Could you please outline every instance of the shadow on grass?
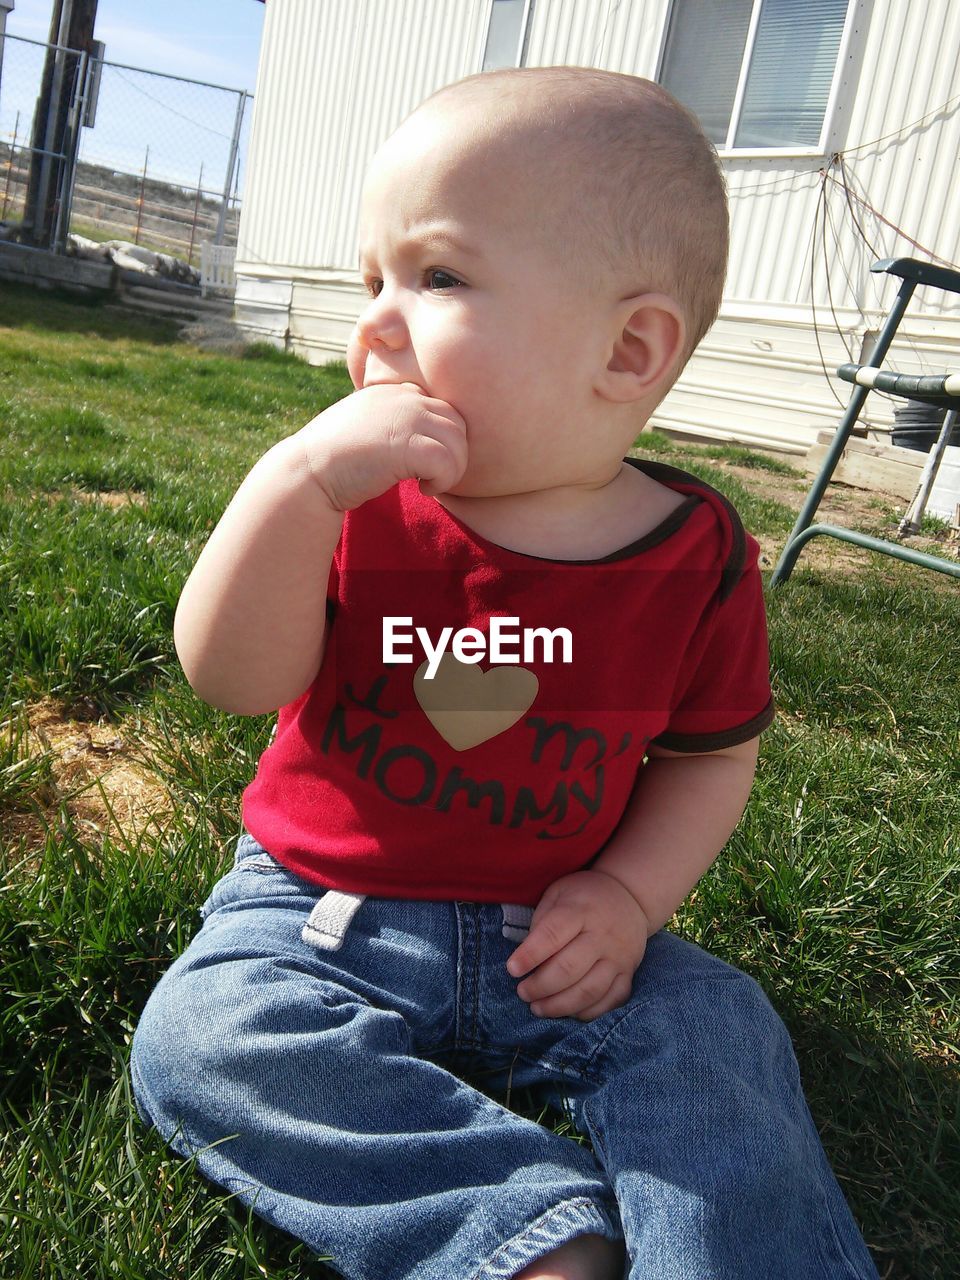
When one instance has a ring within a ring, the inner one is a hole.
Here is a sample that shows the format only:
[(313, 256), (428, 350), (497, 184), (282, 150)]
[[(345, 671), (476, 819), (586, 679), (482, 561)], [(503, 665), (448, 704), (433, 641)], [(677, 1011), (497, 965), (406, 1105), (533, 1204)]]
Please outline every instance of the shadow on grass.
[(904, 1280), (921, 1275), (934, 1280), (946, 1280), (960, 1251), (960, 1072), (947, 1056), (880, 1039), (851, 1020), (822, 1019), (810, 1014), (784, 1015), (799, 1061), (804, 1091), (830, 1161), (883, 1280)]
[(81, 296), (65, 290), (49, 289), (3, 282), (0, 286), (0, 311), (3, 317), (0, 327), (48, 332), (52, 331), (74, 334), (87, 334), (108, 340), (132, 340), (160, 346), (172, 345), (178, 341), (178, 321), (139, 314), (135, 311), (119, 308), (115, 295)]

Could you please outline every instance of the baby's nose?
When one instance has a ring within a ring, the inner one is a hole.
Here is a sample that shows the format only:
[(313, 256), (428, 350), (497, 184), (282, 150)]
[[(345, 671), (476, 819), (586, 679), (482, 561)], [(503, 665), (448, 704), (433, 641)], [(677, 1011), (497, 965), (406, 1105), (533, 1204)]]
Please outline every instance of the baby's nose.
[(357, 322), (356, 329), (357, 341), (369, 350), (380, 344), (394, 350), (402, 346), (406, 335), (406, 329), (398, 307), (382, 293), (368, 303)]

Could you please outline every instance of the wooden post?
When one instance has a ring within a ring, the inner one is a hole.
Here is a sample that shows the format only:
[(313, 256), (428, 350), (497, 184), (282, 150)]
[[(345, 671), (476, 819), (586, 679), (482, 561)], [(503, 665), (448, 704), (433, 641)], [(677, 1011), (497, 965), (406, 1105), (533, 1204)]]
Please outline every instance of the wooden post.
[(70, 88), (80, 52), (93, 53), (93, 34), (98, 0), (54, 0), (49, 37), (48, 49), (33, 127), (22, 232), (22, 238), (38, 247), (48, 247), (51, 241), (62, 179), (65, 175), (63, 149), (71, 97)]

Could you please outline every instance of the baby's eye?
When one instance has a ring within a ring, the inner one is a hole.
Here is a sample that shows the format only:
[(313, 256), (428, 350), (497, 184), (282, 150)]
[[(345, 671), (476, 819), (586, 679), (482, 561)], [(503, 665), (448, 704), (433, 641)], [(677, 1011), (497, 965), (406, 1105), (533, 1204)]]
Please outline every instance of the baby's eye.
[(371, 297), (376, 298), (382, 290), (383, 284), (383, 280), (376, 278), (371, 278), (366, 281), (366, 288)]
[(428, 288), (436, 290), (444, 290), (461, 286), (462, 282), (450, 273), (442, 269), (428, 269), (425, 277)]

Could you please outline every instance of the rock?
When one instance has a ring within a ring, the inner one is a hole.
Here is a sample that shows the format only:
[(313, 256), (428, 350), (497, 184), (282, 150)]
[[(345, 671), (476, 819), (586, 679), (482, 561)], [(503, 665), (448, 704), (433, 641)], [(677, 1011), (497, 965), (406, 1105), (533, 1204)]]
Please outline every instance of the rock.
[(121, 268), (159, 279), (167, 279), (193, 286), (200, 286), (200, 272), (187, 263), (171, 255), (150, 250), (127, 241), (111, 240), (100, 243), (71, 234), (68, 238), (68, 252), (78, 257), (110, 262)]
[[(132, 259), (149, 270), (159, 271), (159, 261), (160, 255), (153, 251), (144, 248), (133, 243), (117, 240), (104, 241), (104, 246), (115, 254), (122, 254), (127, 259)], [(127, 266), (127, 262), (117, 264)], [(114, 260), (118, 261), (115, 255)]]
[(70, 234), (67, 239), (66, 249), (68, 255), (86, 259), (107, 262), (111, 261), (110, 250), (101, 243), (78, 235)]

